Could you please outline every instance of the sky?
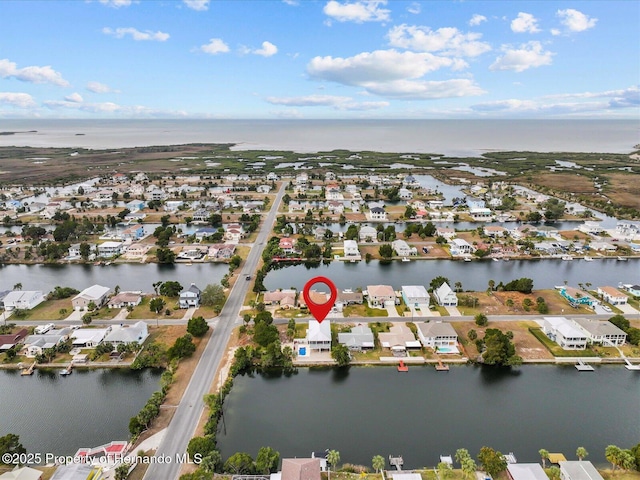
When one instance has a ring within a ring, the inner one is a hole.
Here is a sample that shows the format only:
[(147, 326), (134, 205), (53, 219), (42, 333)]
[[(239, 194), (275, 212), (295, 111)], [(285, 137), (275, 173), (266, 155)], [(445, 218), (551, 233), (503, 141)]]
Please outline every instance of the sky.
[(245, 118), (249, 119), (538, 118), (640, 118), (640, 2), (635, 0), (573, 1), (432, 0), (426, 1), (366, 0), (0, 0), (0, 118)]

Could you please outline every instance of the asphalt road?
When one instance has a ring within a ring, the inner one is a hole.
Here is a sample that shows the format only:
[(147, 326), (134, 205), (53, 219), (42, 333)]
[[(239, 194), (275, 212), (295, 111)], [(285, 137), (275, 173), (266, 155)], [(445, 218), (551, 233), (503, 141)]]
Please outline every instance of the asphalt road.
[(244, 280), (247, 275), (254, 275), (263, 250), (274, 223), (278, 208), (285, 191), (285, 184), (283, 183), (259, 231), (254, 247), (250, 251), (220, 315), (214, 323), (214, 331), (207, 344), (179, 405), (168, 427), (163, 440), (156, 452), (155, 457), (170, 459), (170, 463), (150, 465), (144, 477), (145, 480), (167, 480), (178, 479), (182, 465), (177, 460), (178, 456), (184, 454), (189, 441), (193, 436), (204, 409), (203, 396), (209, 392), (217, 370), (223, 358), (228, 340), (234, 327), (241, 322), (239, 313), (251, 282)]

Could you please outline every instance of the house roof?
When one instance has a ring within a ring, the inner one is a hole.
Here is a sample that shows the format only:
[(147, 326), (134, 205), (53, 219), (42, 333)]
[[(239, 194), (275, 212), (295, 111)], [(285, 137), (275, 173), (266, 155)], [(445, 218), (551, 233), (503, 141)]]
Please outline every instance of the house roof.
[(14, 345), (19, 342), (28, 335), (28, 330), (23, 328), (16, 333), (10, 334), (0, 335), (0, 347), (7, 345)]
[(189, 288), (188, 288), (184, 290), (180, 293), (180, 297), (181, 297), (186, 293), (190, 293), (198, 295), (200, 295), (201, 291), (196, 285), (192, 283)]
[(4, 297), (3, 302), (6, 304), (11, 304), (22, 301), (27, 301), (32, 298), (34, 294), (38, 294), (42, 295), (42, 292), (38, 291), (27, 291), (17, 290), (15, 291), (11, 291)]
[(352, 302), (363, 303), (363, 294), (360, 292), (343, 291), (339, 291), (337, 297), (337, 301), (344, 302)]
[(515, 463), (513, 464), (508, 464), (507, 468), (509, 476), (512, 480), (547, 480), (549, 479), (539, 463)]
[(320, 480), (321, 476), (320, 469), (320, 458), (296, 458), (294, 459), (283, 459), (282, 463), (281, 480)]
[(603, 478), (590, 461), (581, 460), (583, 461), (564, 461), (559, 462), (560, 468), (567, 473), (566, 480), (603, 480)]
[(37, 480), (41, 479), (43, 475), (42, 471), (27, 467), (17, 468), (17, 467), (13, 470), (0, 475), (0, 480)]
[(424, 297), (429, 298), (429, 295), (425, 287), (421, 285), (412, 285), (410, 286), (401, 286), (402, 290), (406, 297)]
[(111, 328), (81, 328), (76, 330), (71, 334), (71, 338), (73, 338), (73, 345), (80, 345), (85, 344), (90, 342), (94, 343), (98, 343), (102, 341), (107, 334), (111, 331)]
[(544, 320), (547, 322), (565, 338), (581, 338), (585, 339), (587, 338), (583, 331), (573, 324), (567, 319), (564, 317), (544, 317)]
[(580, 327), (593, 336), (614, 335), (625, 335), (625, 332), (607, 320), (601, 320), (582, 318), (576, 318), (572, 320)]
[(115, 296), (110, 299), (109, 303), (114, 305), (122, 303), (127, 303), (136, 302), (141, 299), (141, 294), (130, 292), (122, 292)]
[(97, 285), (92, 286), (85, 289), (77, 295), (75, 296), (73, 300), (81, 298), (91, 300), (96, 300), (101, 298), (106, 295), (110, 292), (110, 288), (95, 284)]
[(626, 297), (626, 295), (615, 288), (610, 286), (602, 286), (604, 287), (599, 287), (599, 290), (612, 297)]
[(457, 333), (450, 323), (442, 322), (415, 322), (415, 325), (425, 338), (430, 338), (446, 336), (457, 336)]
[(367, 285), (367, 290), (369, 297), (382, 297), (384, 296), (395, 297), (395, 292), (392, 286), (386, 285)]
[(455, 292), (451, 289), (447, 282), (444, 282), (437, 290), (436, 288), (435, 295), (440, 299), (442, 299), (451, 294)]
[(321, 342), (331, 341), (331, 332), (330, 323), (328, 320), (325, 322), (319, 322), (315, 320), (309, 320), (308, 328), (307, 333), (307, 340), (316, 342), (323, 341)]
[[(394, 346), (412, 346), (416, 344), (416, 339), (413, 333), (409, 327), (403, 324), (393, 324), (390, 328), (389, 332), (381, 332), (377, 334), (380, 342), (383, 347), (390, 348)], [(419, 343), (415, 346), (419, 346)]]
[(121, 343), (141, 342), (145, 340), (148, 335), (148, 333), (146, 322), (140, 321), (131, 326), (114, 326), (111, 332), (104, 339), (105, 342), (123, 342)]
[(89, 478), (95, 468), (91, 465), (86, 463), (71, 463), (65, 464), (59, 466), (51, 478), (51, 480), (73, 480)]
[(370, 347), (374, 347), (374, 337), (371, 329), (367, 326), (359, 326), (353, 327), (351, 332), (343, 332), (338, 334), (338, 343), (349, 346)]

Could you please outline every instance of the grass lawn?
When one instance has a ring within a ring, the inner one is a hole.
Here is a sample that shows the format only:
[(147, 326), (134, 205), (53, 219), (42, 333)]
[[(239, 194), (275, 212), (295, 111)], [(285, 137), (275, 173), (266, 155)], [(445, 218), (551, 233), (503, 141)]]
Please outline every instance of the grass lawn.
[(640, 472), (636, 471), (628, 471), (624, 472), (619, 470), (613, 471), (609, 469), (603, 470), (598, 470), (605, 480), (640, 480)]
[[(185, 310), (181, 309), (174, 310), (174, 307), (177, 306), (178, 298), (162, 297), (166, 304), (162, 311), (157, 315), (149, 309), (149, 304), (152, 297), (144, 296), (141, 302), (138, 306), (134, 307), (132, 312), (130, 312), (127, 318), (130, 320), (145, 319), (153, 319), (157, 317), (165, 319), (179, 319), (184, 316)], [(170, 315), (165, 315), (165, 310), (169, 309)]]
[[(12, 315), (11, 320), (62, 320), (71, 314), (73, 310), (71, 299), (66, 299), (45, 301), (35, 307), (27, 312), (26, 316), (19, 318)], [(61, 315), (60, 310), (65, 308), (66, 312)]]
[(377, 309), (370, 308), (366, 303), (362, 305), (355, 305), (344, 307), (343, 312), (345, 318), (350, 317), (387, 317), (388, 315), (387, 310)]
[(215, 311), (214, 307), (210, 306), (200, 306), (195, 312), (193, 316), (196, 317), (201, 316), (205, 318), (206, 319), (210, 319), (215, 317), (218, 315)]

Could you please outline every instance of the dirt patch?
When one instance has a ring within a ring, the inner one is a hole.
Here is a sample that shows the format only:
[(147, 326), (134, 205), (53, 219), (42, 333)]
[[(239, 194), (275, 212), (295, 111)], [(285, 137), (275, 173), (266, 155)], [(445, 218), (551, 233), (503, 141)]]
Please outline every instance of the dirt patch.
[(606, 174), (610, 183), (606, 190), (606, 194), (614, 203), (618, 203), (622, 205), (632, 207), (637, 209), (640, 208), (640, 184), (637, 180), (637, 175), (618, 173)]
[(535, 179), (536, 184), (548, 187), (560, 191), (587, 194), (595, 193), (596, 191), (592, 180), (588, 177), (579, 174), (563, 173), (544, 173), (540, 172)]

